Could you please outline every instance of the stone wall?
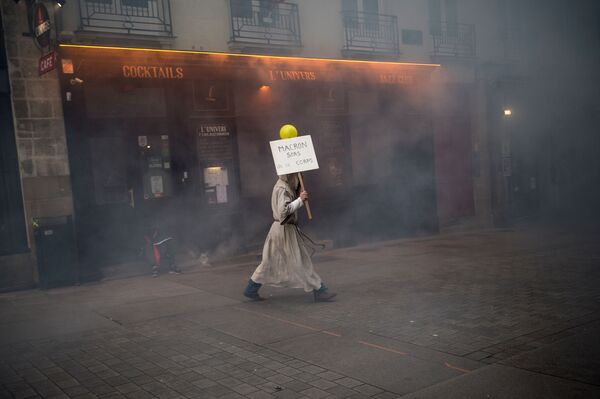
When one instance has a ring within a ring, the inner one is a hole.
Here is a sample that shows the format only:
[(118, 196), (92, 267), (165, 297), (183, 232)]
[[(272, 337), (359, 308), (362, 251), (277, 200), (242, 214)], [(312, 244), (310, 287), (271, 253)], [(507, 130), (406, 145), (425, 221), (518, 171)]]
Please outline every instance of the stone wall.
[[(35, 252), (31, 224), (32, 218), (65, 215), (72, 215), (73, 211), (62, 104), (57, 69), (42, 76), (38, 76), (38, 61), (42, 53), (36, 46), (32, 38), (23, 36), (28, 29), (26, 8), (23, 0), (18, 5), (12, 0), (0, 0), (8, 59), (16, 138), (29, 240), (31, 250), (30, 272), (25, 274), (19, 269), (11, 273), (6, 270), (25, 267), (23, 262), (14, 262), (0, 258), (0, 292), (4, 287), (31, 286), (36, 282)], [(49, 12), (53, 13), (53, 5), (47, 4)], [(10, 281), (12, 276), (22, 281)]]

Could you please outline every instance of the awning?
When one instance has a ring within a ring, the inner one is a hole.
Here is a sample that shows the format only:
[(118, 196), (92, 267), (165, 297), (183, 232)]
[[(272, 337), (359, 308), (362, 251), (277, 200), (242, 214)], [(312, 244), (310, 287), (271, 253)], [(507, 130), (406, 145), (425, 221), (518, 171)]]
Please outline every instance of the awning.
[[(349, 82), (394, 85), (410, 85), (428, 78), (441, 65), (437, 64), (315, 58), (259, 55), (182, 50), (154, 49), (61, 44), (59, 52), (64, 65), (71, 65), (73, 74), (83, 79), (102, 78), (119, 78), (129, 80), (178, 80), (187, 79), (198, 80), (207, 79), (250, 80), (270, 84), (277, 82), (294, 82), (311, 83), (344, 81)], [(69, 73), (67, 69), (63, 67), (63, 73)]]

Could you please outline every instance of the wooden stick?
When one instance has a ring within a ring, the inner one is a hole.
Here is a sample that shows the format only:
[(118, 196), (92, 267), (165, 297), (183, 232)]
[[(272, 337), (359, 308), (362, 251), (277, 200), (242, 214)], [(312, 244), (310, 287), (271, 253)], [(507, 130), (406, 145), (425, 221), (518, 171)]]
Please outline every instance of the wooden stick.
[[(312, 220), (312, 214), (310, 208), (308, 199), (304, 201), (304, 205), (305, 205), (309, 220)], [(299, 172), (298, 171), (298, 175), (302, 191), (306, 191), (305, 189), (303, 177), (301, 173)]]

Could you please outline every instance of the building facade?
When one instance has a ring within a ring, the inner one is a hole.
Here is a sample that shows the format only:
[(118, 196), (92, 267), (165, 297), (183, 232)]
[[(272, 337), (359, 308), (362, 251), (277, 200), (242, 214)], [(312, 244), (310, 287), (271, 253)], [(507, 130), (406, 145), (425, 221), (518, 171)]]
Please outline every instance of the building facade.
[[(529, 132), (544, 132), (524, 112), (541, 116), (547, 108), (531, 109), (539, 63), (532, 48), (547, 51), (534, 31), (550, 24), (534, 2), (455, 0), (203, 0), (73, 0), (61, 3), (45, 1), (52, 30), (49, 47), (34, 43), (37, 30), (31, 26), (33, 2), (1, 0), (3, 32), (3, 121), (2, 242), (0, 257), (0, 291), (28, 287), (39, 283), (35, 233), (38, 219), (69, 216), (76, 234), (79, 281), (98, 279), (104, 265), (136, 261), (144, 232), (155, 225), (176, 236), (183, 251), (219, 255), (247, 251), (260, 245), (270, 221), (269, 195), (275, 176), (267, 141), (278, 139), (278, 127), (289, 122), (313, 137), (321, 168), (306, 174), (315, 215), (306, 230), (339, 246), (366, 241), (435, 233), (441, 229), (489, 227), (562, 206), (553, 158), (546, 151), (529, 158), (528, 148), (544, 140)], [(56, 69), (40, 75), (39, 57), (53, 50), (56, 54)], [(585, 23), (593, 34), (594, 18)], [(566, 11), (558, 6), (549, 16)]]

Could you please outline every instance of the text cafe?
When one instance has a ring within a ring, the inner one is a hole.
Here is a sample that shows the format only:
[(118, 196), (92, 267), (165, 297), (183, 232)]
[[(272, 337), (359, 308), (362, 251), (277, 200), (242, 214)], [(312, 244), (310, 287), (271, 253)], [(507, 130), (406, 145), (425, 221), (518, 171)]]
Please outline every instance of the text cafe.
[(433, 141), (429, 92), (430, 77), (437, 65), (314, 59), (67, 45), (60, 46), (59, 62), (72, 181), (80, 262), (92, 270), (110, 264), (134, 261), (146, 231), (156, 227), (176, 238), (179, 254), (207, 254), (214, 257), (259, 249), (271, 223), (270, 196), (276, 175), (268, 142), (278, 139), (279, 128), (287, 122), (296, 126), (300, 135), (311, 134), (320, 168), (304, 175), (315, 219), (302, 225), (317, 239), (328, 239), (340, 246), (383, 237), (407, 235), (421, 229), (437, 230)]

